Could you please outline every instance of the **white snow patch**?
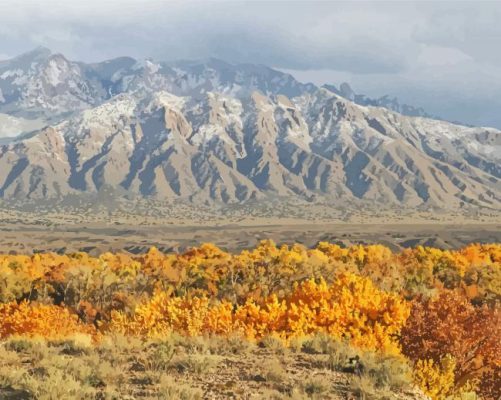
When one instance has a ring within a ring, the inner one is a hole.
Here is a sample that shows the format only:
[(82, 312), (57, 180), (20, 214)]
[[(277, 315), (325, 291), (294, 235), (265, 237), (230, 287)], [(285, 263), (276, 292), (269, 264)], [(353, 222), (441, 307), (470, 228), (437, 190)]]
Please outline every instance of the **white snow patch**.
[(118, 95), (109, 102), (92, 109), (83, 111), (81, 115), (83, 126), (87, 128), (109, 128), (120, 123), (120, 117), (131, 117), (134, 115), (134, 111), (136, 107), (136, 103), (132, 97), (128, 95)]
[(210, 124), (212, 125), (204, 125), (200, 127), (196, 134), (192, 137), (191, 142), (196, 145), (200, 145), (204, 143), (208, 142), (215, 137), (218, 137), (224, 141), (228, 142), (228, 138), (223, 129), (219, 126)]
[(150, 111), (154, 109), (159, 107), (163, 107), (177, 111), (181, 111), (186, 103), (186, 98), (177, 96), (165, 91), (161, 91), (156, 93), (155, 94), (152, 101), (148, 107)]
[(18, 77), (24, 75), (24, 72), (20, 69), (16, 69), (14, 70), (8, 70), (3, 73), (0, 77), (1, 79), (5, 79), (13, 77)]
[(149, 60), (146, 60), (145, 64), (145, 68), (151, 73), (153, 74), (158, 72), (160, 69), (160, 65)]
[(50, 60), (48, 66), (45, 71), (45, 75), (47, 79), (47, 80), (52, 86), (56, 86), (62, 82), (61, 76), (63, 71), (61, 69), (56, 60)]

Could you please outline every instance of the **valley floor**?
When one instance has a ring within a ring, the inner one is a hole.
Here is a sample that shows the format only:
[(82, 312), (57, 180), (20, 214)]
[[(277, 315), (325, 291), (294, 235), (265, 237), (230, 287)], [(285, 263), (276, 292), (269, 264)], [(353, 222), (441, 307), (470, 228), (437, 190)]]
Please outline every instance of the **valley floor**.
[(395, 251), (420, 245), (446, 249), (456, 249), (471, 243), (501, 243), (501, 221), (490, 223), (459, 222), (455, 224), (431, 220), (427, 223), (357, 223), (325, 223), (318, 221), (291, 222), (277, 219), (250, 221), (197, 225), (194, 221), (178, 224), (166, 222), (165, 225), (137, 224), (127, 221), (122, 223), (96, 222), (76, 223), (72, 221), (64, 222), (64, 217), (61, 217), (62, 222), (39, 220), (0, 219), (0, 253), (25, 253), (53, 251), (63, 253), (82, 251), (95, 255), (108, 251), (126, 251), (136, 254), (145, 253), (153, 245), (163, 251), (179, 251), (204, 243), (210, 242), (227, 251), (237, 251), (253, 247), (262, 240), (271, 239), (278, 243), (301, 243), (310, 248), (322, 241), (348, 246), (355, 244), (382, 244)]

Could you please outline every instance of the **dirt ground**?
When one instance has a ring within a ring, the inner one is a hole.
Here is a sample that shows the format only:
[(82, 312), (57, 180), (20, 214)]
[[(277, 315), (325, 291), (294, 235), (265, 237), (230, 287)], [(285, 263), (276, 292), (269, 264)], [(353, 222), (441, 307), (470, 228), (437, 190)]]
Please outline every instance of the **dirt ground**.
[(361, 224), (345, 223), (317, 223), (313, 222), (295, 223), (279, 221), (271, 221), (267, 224), (251, 223), (225, 223), (210, 225), (198, 225), (194, 223), (182, 225), (169, 224), (145, 225), (129, 223), (102, 223), (98, 222), (86, 223), (37, 223), (18, 220), (0, 220), (0, 253), (30, 253), (43, 251), (68, 252), (83, 251), (96, 255), (106, 251), (126, 251), (137, 254), (148, 250), (153, 245), (164, 251), (179, 251), (208, 241), (228, 251), (237, 251), (254, 247), (262, 239), (272, 239), (277, 243), (301, 243), (309, 247), (315, 246), (320, 240), (347, 246), (354, 244), (382, 244), (395, 251), (420, 245), (446, 249), (462, 247), (470, 243), (478, 242), (482, 243), (501, 242), (501, 223), (462, 224), (436, 223), (404, 224), (372, 223)]
[[(425, 396), (413, 383), (403, 362), (398, 358), (374, 358), (361, 352), (360, 364), (365, 368), (357, 372), (350, 367), (348, 348), (341, 347), (315, 348), (315, 340), (293, 349), (271, 342), (266, 346), (252, 344), (244, 340), (196, 338), (181, 339), (183, 344), (164, 345), (173, 341), (162, 342), (119, 339), (113, 342), (106, 341), (97, 347), (82, 346), (70, 340), (55, 342), (14, 338), (0, 343), (0, 398), (5, 400), (60, 399), (107, 399), (118, 398), (126, 400), (142, 399), (147, 400), (221, 400), (225, 399), (254, 400), (352, 400), (363, 399), (426, 400)], [(68, 383), (66, 390), (60, 383), (61, 378)]]

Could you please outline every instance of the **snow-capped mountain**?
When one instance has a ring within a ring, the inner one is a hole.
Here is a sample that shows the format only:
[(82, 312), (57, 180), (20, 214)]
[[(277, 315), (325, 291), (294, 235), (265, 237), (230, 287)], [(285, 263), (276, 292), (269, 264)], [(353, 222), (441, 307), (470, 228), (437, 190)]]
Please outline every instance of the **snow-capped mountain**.
[(328, 89), (298, 82), (291, 76), (263, 66), (230, 64), (220, 61), (159, 63), (122, 58), (96, 64), (75, 63), (40, 49), (0, 65), (0, 82), (4, 95), (0, 112), (49, 118), (48, 126), (0, 146), (0, 198), (60, 199), (68, 195), (97, 193), (107, 187), (122, 195), (209, 202), (238, 203), (269, 198), (298, 198), (308, 201), (324, 201), (355, 206), (361, 202), (409, 207), (427, 206), (455, 208), (466, 204), (501, 209), (501, 131), (489, 128), (471, 128), (422, 117), (406, 116), (384, 107), (363, 106)]
[(211, 91), (239, 96), (248, 95), (255, 90), (268, 94), (284, 94), (288, 96), (296, 96), (315, 89), (314, 85), (299, 83), (290, 75), (279, 72), (265, 66), (253, 65), (232, 65), (216, 59), (197, 62), (182, 61), (173, 63), (156, 63), (151, 60), (139, 61), (126, 57), (118, 58), (100, 63), (88, 64), (69, 61), (61, 54), (53, 54), (46, 48), (38, 48), (33, 51), (0, 63), (0, 112), (9, 114), (32, 117), (36, 116), (54, 120), (78, 111), (96, 106), (120, 93), (132, 93), (139, 96), (162, 90), (181, 96), (195, 96)]
[(35, 117), (49, 119), (97, 105), (107, 98), (107, 93), (103, 91), (100, 82), (94, 81), (88, 76), (86, 68), (78, 63), (68, 61), (65, 57), (59, 54), (51, 54), (49, 50), (43, 48), (39, 48), (31, 52), (22, 55), (11, 60), (0, 63), (0, 112), (31, 118)]

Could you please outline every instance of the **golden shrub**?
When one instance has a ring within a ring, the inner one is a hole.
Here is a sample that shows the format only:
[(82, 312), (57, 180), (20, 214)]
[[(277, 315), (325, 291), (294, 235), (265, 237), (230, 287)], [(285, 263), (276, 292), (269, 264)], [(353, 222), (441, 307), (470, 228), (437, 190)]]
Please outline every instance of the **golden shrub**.
[(399, 351), (396, 337), (409, 315), (410, 306), (397, 295), (380, 291), (369, 280), (353, 275), (341, 275), (332, 286), (321, 280), (317, 283), (312, 279), (297, 285), (289, 296), (280, 301), (275, 294), (259, 300), (249, 298), (243, 305), (235, 305), (225, 301), (211, 305), (208, 297), (171, 297), (162, 292), (157, 294), (147, 303), (138, 307), (130, 318), (121, 312), (113, 312), (110, 329), (120, 333), (150, 337), (168, 335), (171, 331), (191, 336), (207, 334), (228, 335), (238, 333), (252, 340), (258, 340), (270, 335), (279, 337), (285, 341), (319, 332), (324, 332), (336, 338), (348, 338), (355, 345), (365, 348), (397, 352)]
[(0, 338), (4, 338), (12, 335), (23, 336), (40, 336), (49, 339), (55, 339), (68, 337), (78, 333), (89, 334), (95, 336), (97, 333), (94, 326), (81, 323), (76, 315), (71, 313), (68, 309), (58, 306), (48, 305), (30, 304), (26, 302), (16, 303), (13, 302), (5, 304), (0, 304)]
[(414, 379), (417, 385), (428, 395), (434, 400), (441, 400), (446, 399), (448, 395), (452, 394), (454, 386), (455, 370), (455, 361), (452, 356), (446, 355), (438, 362), (434, 362), (433, 359), (423, 360), (418, 360), (415, 365), (414, 370)]

